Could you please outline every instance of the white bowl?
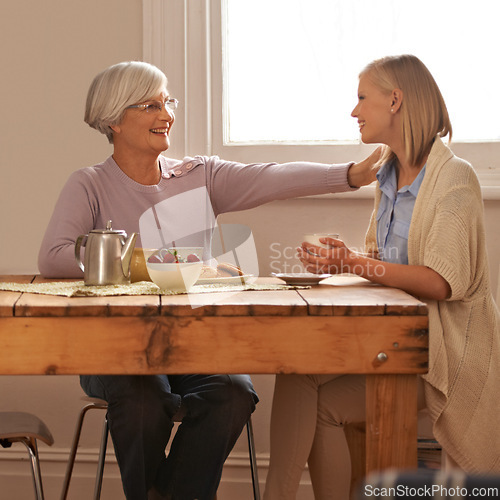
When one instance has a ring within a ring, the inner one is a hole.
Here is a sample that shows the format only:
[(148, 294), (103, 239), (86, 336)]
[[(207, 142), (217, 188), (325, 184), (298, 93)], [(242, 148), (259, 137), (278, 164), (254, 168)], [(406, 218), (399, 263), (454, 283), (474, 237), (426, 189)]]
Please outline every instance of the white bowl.
[(198, 262), (182, 263), (147, 263), (147, 269), (151, 279), (160, 289), (181, 292), (189, 291), (199, 278), (202, 271), (203, 261)]

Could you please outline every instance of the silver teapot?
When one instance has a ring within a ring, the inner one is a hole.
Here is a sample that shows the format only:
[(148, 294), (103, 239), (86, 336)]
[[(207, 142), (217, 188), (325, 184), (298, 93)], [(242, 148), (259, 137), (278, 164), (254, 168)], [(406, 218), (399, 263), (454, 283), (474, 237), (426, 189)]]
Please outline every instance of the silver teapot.
[[(89, 234), (81, 235), (77, 238), (75, 245), (75, 255), (77, 263), (84, 273), (84, 281), (86, 285), (105, 285), (126, 284), (130, 283), (130, 264), (137, 235), (137, 233), (132, 233), (128, 240), (126, 231), (112, 229), (112, 221), (107, 221), (106, 229), (100, 230), (91, 230)], [(85, 249), (84, 263), (82, 263), (80, 254), (82, 245)]]

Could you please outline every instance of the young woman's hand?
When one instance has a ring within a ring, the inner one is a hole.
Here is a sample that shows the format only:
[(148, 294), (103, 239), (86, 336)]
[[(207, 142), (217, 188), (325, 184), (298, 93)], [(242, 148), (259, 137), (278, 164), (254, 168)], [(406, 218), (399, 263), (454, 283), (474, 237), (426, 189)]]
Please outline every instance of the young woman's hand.
[(307, 242), (303, 242), (301, 247), (297, 248), (298, 257), (307, 271), (319, 274), (325, 273), (334, 274), (338, 274), (343, 272), (347, 272), (352, 260), (354, 252), (349, 249), (342, 240), (326, 237), (328, 238), (321, 238), (320, 242), (326, 245), (329, 248), (320, 247)]
[(376, 283), (401, 289), (420, 298), (439, 300), (445, 300), (451, 296), (451, 287), (442, 276), (432, 269), (425, 266), (408, 265), (385, 262), (378, 260), (373, 256), (355, 252), (349, 249), (342, 240), (330, 238), (321, 238), (319, 242), (326, 244), (328, 248), (319, 247), (305, 242), (297, 249), (299, 258), (307, 271), (319, 274), (326, 273), (332, 274), (347, 273), (355, 274)]

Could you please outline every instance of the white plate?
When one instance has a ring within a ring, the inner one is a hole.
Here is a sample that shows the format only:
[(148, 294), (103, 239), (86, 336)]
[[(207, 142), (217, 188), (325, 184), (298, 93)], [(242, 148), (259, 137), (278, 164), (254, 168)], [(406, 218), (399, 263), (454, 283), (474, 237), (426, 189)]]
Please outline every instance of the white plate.
[(199, 278), (195, 285), (217, 284), (221, 284), (230, 285), (235, 284), (237, 285), (246, 283), (249, 279), (254, 277), (254, 275), (244, 275), (240, 276), (219, 277), (207, 278)]
[(325, 274), (303, 273), (272, 273), (272, 275), (280, 279), (284, 280), (287, 284), (292, 285), (316, 285), (321, 281), (332, 276), (331, 274)]

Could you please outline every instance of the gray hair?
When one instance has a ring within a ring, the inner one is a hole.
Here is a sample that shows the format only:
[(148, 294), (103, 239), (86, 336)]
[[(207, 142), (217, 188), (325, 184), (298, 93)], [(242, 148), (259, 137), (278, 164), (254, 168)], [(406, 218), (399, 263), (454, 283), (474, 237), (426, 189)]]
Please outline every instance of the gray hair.
[(119, 124), (127, 106), (144, 102), (151, 99), (164, 89), (168, 83), (165, 75), (158, 67), (145, 62), (131, 61), (117, 64), (109, 67), (97, 75), (92, 82), (88, 92), (85, 111), (84, 121), (91, 127), (106, 135), (110, 143), (113, 143), (113, 133), (111, 126)]

